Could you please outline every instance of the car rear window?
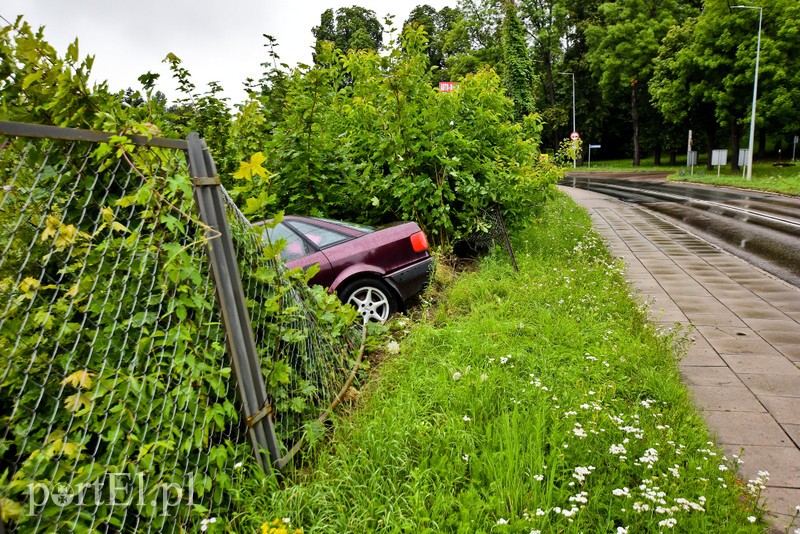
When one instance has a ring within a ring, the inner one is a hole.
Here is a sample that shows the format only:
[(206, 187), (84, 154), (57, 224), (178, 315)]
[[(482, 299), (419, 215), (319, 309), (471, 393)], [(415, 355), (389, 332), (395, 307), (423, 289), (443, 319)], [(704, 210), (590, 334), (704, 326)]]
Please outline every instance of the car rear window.
[(310, 241), (320, 248), (323, 248), (352, 239), (352, 236), (329, 229), (298, 221), (292, 219), (291, 225), (300, 232)]
[(282, 249), (281, 254), (282, 259), (286, 261), (290, 261), (304, 256), (312, 252), (312, 251), (299, 235), (282, 223), (280, 223), (274, 228), (269, 228), (264, 231), (264, 237), (274, 244), (281, 239), (285, 240), (286, 246)]

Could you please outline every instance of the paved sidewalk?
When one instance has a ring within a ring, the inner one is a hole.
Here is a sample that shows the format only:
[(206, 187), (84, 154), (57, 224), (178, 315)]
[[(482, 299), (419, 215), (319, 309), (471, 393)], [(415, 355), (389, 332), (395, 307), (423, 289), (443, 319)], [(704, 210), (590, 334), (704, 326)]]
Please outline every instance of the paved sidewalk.
[(648, 211), (586, 190), (561, 187), (578, 203), (590, 212), (596, 231), (603, 236), (611, 252), (625, 261), (629, 280), (645, 300), (651, 302), (651, 316), (654, 321), (670, 327), (677, 323), (694, 326), (694, 344), (679, 364), (686, 383), (718, 442), (728, 454), (741, 455), (740, 476), (746, 480), (756, 478), (758, 471), (768, 471), (767, 507), (774, 515), (775, 532), (783, 532), (800, 501), (800, 290), (703, 241)]

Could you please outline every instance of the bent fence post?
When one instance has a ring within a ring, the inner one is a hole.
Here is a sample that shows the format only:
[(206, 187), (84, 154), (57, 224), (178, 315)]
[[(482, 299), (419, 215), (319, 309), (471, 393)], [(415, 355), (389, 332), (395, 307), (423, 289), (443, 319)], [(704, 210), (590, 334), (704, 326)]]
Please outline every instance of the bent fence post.
[[(280, 448), (275, 431), (251, 324), (241, 280), (221, 189), (221, 184), (206, 144), (195, 132), (187, 137), (188, 146), (187, 155), (196, 204), (201, 221), (209, 227), (206, 231), (206, 246), (212, 275), (226, 333), (226, 337), (249, 435), (259, 465), (267, 471), (280, 460)], [(269, 458), (263, 457), (265, 449), (269, 454)]]

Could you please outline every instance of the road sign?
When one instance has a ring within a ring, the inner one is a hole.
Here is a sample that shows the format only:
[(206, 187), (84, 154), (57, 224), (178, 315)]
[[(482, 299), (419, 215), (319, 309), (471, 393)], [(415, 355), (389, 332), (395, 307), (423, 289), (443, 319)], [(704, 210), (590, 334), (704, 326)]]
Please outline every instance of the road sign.
[(601, 144), (589, 144), (588, 147), (589, 148), (588, 153), (589, 158), (588, 159), (588, 166), (591, 167), (591, 150), (593, 149), (597, 149), (601, 148)]
[(580, 137), (579, 133), (577, 132), (572, 132), (570, 135), (570, 139), (574, 141), (579, 139)]
[(452, 92), (459, 85), (458, 82), (444, 81), (440, 81), (439, 84), (439, 88), (440, 92)]

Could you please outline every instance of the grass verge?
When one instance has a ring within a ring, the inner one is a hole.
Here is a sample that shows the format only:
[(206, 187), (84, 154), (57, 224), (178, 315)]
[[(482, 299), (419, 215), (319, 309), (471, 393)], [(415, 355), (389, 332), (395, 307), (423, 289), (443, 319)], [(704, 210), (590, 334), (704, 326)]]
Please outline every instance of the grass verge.
[(707, 430), (681, 384), (675, 356), (676, 338), (646, 325), (644, 312), (630, 296), (619, 263), (614, 263), (591, 228), (587, 214), (561, 194), (547, 206), (543, 219), (514, 236), (521, 272), (515, 273), (501, 251), (484, 260), (477, 271), (459, 276), (422, 320), (406, 328), (397, 354), (385, 360), (350, 414), (336, 415), (331, 439), (307, 454), (308, 468), (288, 473), (284, 479), (249, 477), (235, 498), (247, 502), (252, 513), (238, 519), (235, 531), (254, 531), (267, 521), (283, 518), (306, 532), (667, 532), (763, 532), (762, 512), (733, 472), (733, 459), (725, 459), (710, 441)]
[(769, 164), (754, 164), (751, 180), (744, 179), (741, 173), (733, 173), (728, 169), (721, 169), (720, 176), (714, 171), (699, 170), (696, 168), (693, 176), (684, 171), (670, 176), (670, 180), (741, 188), (779, 193), (787, 195), (800, 196), (800, 167), (776, 167)]
[(629, 172), (635, 171), (639, 172), (652, 171), (671, 173), (669, 177), (670, 181), (676, 181), (733, 187), (779, 193), (787, 195), (800, 196), (800, 165), (792, 166), (776, 166), (771, 163), (754, 164), (752, 178), (749, 182), (742, 176), (742, 172), (733, 173), (728, 166), (721, 168), (719, 177), (716, 169), (708, 171), (703, 164), (694, 168), (693, 174), (686, 168), (684, 155), (682, 165), (666, 165), (654, 166), (652, 160), (643, 159), (640, 167), (632, 167), (630, 160), (613, 160), (592, 162), (591, 168), (582, 167), (577, 170), (581, 172), (589, 171), (606, 172), (620, 171)]

